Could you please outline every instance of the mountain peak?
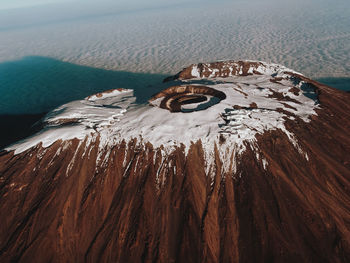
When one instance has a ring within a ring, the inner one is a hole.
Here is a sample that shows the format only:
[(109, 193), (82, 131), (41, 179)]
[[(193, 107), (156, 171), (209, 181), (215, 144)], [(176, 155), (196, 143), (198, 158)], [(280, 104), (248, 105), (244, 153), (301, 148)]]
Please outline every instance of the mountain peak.
[(323, 85), (285, 67), (259, 62), (229, 61), (215, 63), (192, 65), (171, 78), (169, 86), (149, 99), (149, 103), (138, 105), (132, 90), (112, 90), (66, 104), (49, 113), (44, 120), (44, 127), (42, 131), (0, 153), (0, 210), (10, 213), (0, 213), (0, 262), (20, 261), (61, 262), (77, 261), (156, 262), (253, 262), (257, 260), (283, 262), (348, 262), (350, 253), (350, 231), (348, 223), (350, 218), (350, 137), (350, 94)]
[(220, 144), (222, 148), (239, 149), (240, 155), (246, 148), (246, 142), (254, 146), (257, 134), (262, 134), (269, 130), (280, 130), (284, 132), (292, 143), (302, 152), (292, 132), (287, 129), (285, 125), (286, 120), (294, 121), (298, 118), (308, 123), (319, 107), (315, 87), (301, 79), (301, 75), (280, 65), (249, 61), (225, 61), (227, 62), (202, 63), (186, 68), (171, 79), (176, 80), (182, 80), (182, 84), (173, 86), (162, 91), (151, 98), (149, 104), (137, 105), (131, 90), (116, 89), (89, 96), (85, 100), (71, 102), (58, 108), (47, 115), (45, 119), (45, 129), (37, 135), (9, 148), (17, 153), (24, 151), (40, 142), (46, 148), (59, 139), (66, 140), (75, 138), (93, 140), (98, 136), (101, 148), (112, 147), (116, 142), (127, 141), (135, 138), (141, 141), (150, 143), (156, 148), (162, 146), (168, 152), (172, 151), (174, 146), (183, 144), (187, 150), (192, 143), (201, 140), (205, 150), (206, 156), (210, 156), (214, 148), (214, 144)]

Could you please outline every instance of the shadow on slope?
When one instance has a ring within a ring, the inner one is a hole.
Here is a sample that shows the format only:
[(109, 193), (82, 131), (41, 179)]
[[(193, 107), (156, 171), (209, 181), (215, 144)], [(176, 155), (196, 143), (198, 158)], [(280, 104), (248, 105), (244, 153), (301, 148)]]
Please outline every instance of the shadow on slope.
[(2, 129), (0, 129), (0, 149), (18, 140), (26, 137), (34, 132), (32, 126), (44, 116), (46, 112), (50, 111), (58, 106), (71, 101), (82, 99), (95, 93), (111, 89), (120, 88), (134, 89), (134, 94), (137, 98), (136, 103), (145, 103), (154, 94), (170, 85), (162, 83), (166, 75), (154, 74), (135, 73), (119, 71), (113, 71), (72, 64), (50, 58), (42, 57), (26, 57), (20, 60), (2, 63), (0, 65), (0, 121)]
[(111, 89), (120, 88), (125, 88), (134, 89), (137, 99), (137, 103), (143, 103), (147, 101), (149, 97), (164, 87), (162, 81), (165, 76), (163, 75), (124, 72), (120, 71), (113, 71), (72, 64), (49, 58), (41, 57), (27, 57), (20, 60), (11, 62), (7, 62), (0, 64), (0, 94), (1, 98), (0, 105), (0, 114), (35, 114), (49, 111), (58, 106), (73, 100), (82, 99), (87, 96), (95, 93)]
[(39, 122), (45, 115), (45, 112), (40, 114), (35, 114), (13, 115), (0, 115), (0, 120), (2, 129), (0, 129), (0, 150), (5, 147), (19, 140), (27, 137), (37, 132), (40, 126), (34, 124)]
[(326, 78), (323, 78), (315, 79), (321, 83), (325, 84), (334, 88), (345, 91), (350, 92), (350, 78), (344, 78), (346, 77), (341, 78), (337, 78), (330, 77)]

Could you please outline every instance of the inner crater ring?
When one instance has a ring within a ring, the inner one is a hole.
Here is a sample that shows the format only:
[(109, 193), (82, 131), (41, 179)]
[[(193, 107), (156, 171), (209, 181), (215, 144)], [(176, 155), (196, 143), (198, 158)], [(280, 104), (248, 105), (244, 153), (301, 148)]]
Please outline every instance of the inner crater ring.
[(226, 96), (224, 92), (206, 86), (188, 85), (183, 86), (174, 86), (166, 89), (153, 96), (148, 102), (153, 106), (157, 106), (163, 109), (167, 109), (171, 112), (180, 112), (187, 113), (197, 111), (204, 110), (218, 103), (222, 100), (226, 99)]

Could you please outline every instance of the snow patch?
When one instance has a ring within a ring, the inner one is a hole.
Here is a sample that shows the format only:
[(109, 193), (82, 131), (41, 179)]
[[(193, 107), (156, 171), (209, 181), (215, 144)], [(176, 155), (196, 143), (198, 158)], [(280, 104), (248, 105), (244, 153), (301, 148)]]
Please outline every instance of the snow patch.
[(195, 78), (201, 78), (199, 70), (197, 66), (195, 64), (193, 67), (192, 65), (191, 75)]
[[(152, 102), (153, 106), (146, 104), (137, 104), (131, 90), (116, 90), (66, 104), (49, 113), (45, 119), (45, 128), (39, 133), (6, 149), (15, 151), (16, 155), (42, 142), (43, 147), (47, 147), (59, 139), (64, 141), (76, 138), (80, 140), (87, 140), (83, 156), (89, 147), (89, 157), (94, 145), (88, 146), (99, 137), (97, 165), (105, 164), (108, 160), (109, 156), (108, 152), (117, 144), (123, 140), (128, 141), (135, 138), (140, 142), (149, 142), (157, 149), (164, 146), (160, 151), (162, 159), (158, 168), (156, 180), (159, 185), (165, 156), (181, 144), (185, 146), (186, 155), (191, 143), (201, 140), (206, 160), (205, 170), (207, 174), (213, 174), (212, 166), (215, 162), (214, 148), (216, 143), (222, 163), (222, 170), (237, 172), (237, 161), (246, 149), (246, 144), (256, 148), (256, 135), (269, 130), (282, 130), (287, 136), (299, 153), (304, 154), (296, 139), (295, 135), (288, 131), (284, 123), (287, 119), (294, 120), (297, 116), (306, 122), (310, 122), (310, 116), (316, 114), (315, 110), (318, 106), (313, 99), (300, 92), (298, 96), (288, 90), (295, 85), (286, 72), (294, 72), (279, 65), (262, 63), (254, 70), (263, 75), (237, 76), (232, 76), (224, 78), (211, 78), (213, 84), (206, 85), (226, 94), (226, 98), (206, 109), (186, 113), (180, 112), (173, 112), (157, 107), (161, 100)], [(193, 65), (191, 73), (194, 78), (200, 78), (199, 68)], [(125, 155), (123, 163), (125, 169), (124, 176), (130, 167), (132, 160), (128, 164)], [(292, 100), (279, 100), (273, 95), (279, 93)], [(278, 83), (271, 82), (272, 75), (284, 79)], [(73, 158), (66, 171), (73, 167), (76, 151)], [(265, 169), (269, 163), (263, 158), (261, 160)], [(156, 153), (153, 157), (153, 163), (156, 162)], [(252, 68), (247, 72), (253, 72)]]

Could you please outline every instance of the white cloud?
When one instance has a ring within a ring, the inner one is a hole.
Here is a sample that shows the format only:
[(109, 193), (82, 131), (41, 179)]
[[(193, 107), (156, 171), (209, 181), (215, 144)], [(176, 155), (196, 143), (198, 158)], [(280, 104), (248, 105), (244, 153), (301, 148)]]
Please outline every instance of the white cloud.
[[(61, 8), (59, 14), (48, 12), (29, 18), (36, 21), (31, 23), (23, 20), (30, 15), (23, 12), (15, 18), (11, 15), (11, 23), (4, 20), (4, 16), (0, 16), (0, 61), (7, 61), (30, 55), (47, 56), (78, 64), (108, 69), (138, 72), (165, 73), (175, 73), (189, 64), (224, 59), (255, 59), (282, 64), (312, 77), (349, 76), (350, 63), (348, 54), (350, 53), (350, 4), (348, 0), (340, 0), (335, 4), (330, 0), (323, 0), (321, 5), (313, 1), (296, 0), (300, 5), (288, 2), (279, 5), (273, 0), (232, 3), (228, 2), (219, 4), (215, 2), (198, 5), (194, 0), (188, 0), (191, 4), (168, 8), (141, 9), (136, 12), (126, 12), (108, 5), (96, 5), (95, 9), (83, 7), (75, 3), (75, 9)], [(135, 4), (141, 0), (129, 0)], [(153, 4), (161, 0), (151, 0)], [(167, 0), (167, 4), (175, 1)]]
[(33, 6), (44, 5), (54, 3), (60, 3), (72, 1), (76, 1), (74, 0), (0, 0), (0, 10), (4, 10), (11, 9), (28, 7)]

